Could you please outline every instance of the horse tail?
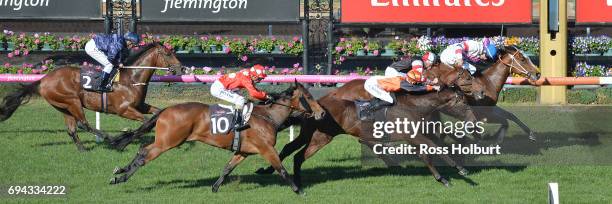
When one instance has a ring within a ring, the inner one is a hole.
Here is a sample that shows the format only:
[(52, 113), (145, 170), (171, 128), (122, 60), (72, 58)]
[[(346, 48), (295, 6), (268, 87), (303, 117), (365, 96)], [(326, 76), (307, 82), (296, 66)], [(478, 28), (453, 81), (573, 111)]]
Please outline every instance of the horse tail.
[(0, 122), (4, 121), (11, 117), (13, 113), (17, 110), (20, 105), (28, 103), (32, 95), (38, 94), (39, 85), (41, 84), (40, 80), (33, 83), (25, 85), (21, 85), (17, 90), (4, 97), (2, 102), (0, 105)]
[(140, 137), (145, 134), (151, 132), (156, 125), (156, 123), (159, 118), (160, 114), (166, 109), (164, 109), (153, 115), (150, 119), (146, 120), (139, 128), (133, 131), (126, 132), (122, 134), (115, 138), (111, 139), (110, 144), (113, 148), (120, 150), (122, 150), (135, 139)]

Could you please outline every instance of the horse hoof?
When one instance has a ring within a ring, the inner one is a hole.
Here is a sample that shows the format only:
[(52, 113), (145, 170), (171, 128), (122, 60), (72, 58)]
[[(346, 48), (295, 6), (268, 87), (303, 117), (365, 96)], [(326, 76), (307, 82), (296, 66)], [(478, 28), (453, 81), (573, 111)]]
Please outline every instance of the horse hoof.
[(130, 132), (131, 130), (130, 129), (126, 127), (127, 128), (124, 128), (120, 131), (123, 132)]
[(461, 176), (467, 176), (469, 173), (469, 171), (463, 168), (458, 172)]
[(446, 187), (448, 187), (446, 188), (450, 187), (450, 185), (448, 181), (448, 180), (443, 177), (441, 177), (438, 179), (436, 180), (441, 183)]
[(272, 174), (274, 171), (274, 169), (268, 168), (260, 168), (254, 173), (259, 174)]
[(212, 188), (212, 192), (215, 193), (219, 192), (218, 191), (218, 187), (213, 186)]
[(118, 183), (116, 178), (111, 178), (110, 183), (112, 185), (117, 184)]
[(533, 132), (532, 131), (529, 135), (529, 139), (534, 142), (536, 141), (536, 138)]
[(306, 196), (306, 193), (301, 189), (297, 190), (299, 191), (295, 191), (295, 193), (301, 196)]
[(118, 174), (122, 173), (121, 168), (117, 167), (115, 167), (113, 171), (113, 174), (117, 175)]

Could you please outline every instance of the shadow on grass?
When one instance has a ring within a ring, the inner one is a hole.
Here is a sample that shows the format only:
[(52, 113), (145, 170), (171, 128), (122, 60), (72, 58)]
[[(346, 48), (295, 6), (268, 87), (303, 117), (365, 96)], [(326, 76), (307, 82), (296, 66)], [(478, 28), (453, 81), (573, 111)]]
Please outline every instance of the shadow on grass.
[[(349, 166), (347, 167), (325, 167), (302, 170), (303, 187), (305, 188), (314, 186), (318, 184), (334, 181), (374, 177), (387, 176), (391, 175), (396, 176), (431, 176), (430, 171), (425, 167), (403, 167), (375, 168), (363, 169), (359, 166)], [(170, 181), (158, 182), (152, 186), (141, 188), (139, 189), (143, 191), (148, 191), (166, 186), (173, 186), (178, 185), (178, 188), (202, 188), (211, 187), (214, 182), (219, 178), (213, 177), (195, 180), (187, 180), (179, 179)], [(259, 175), (255, 174), (241, 175), (232, 175), (226, 180), (225, 184), (234, 180), (238, 180), (242, 183), (252, 183), (257, 184), (263, 187), (271, 185), (287, 185), (276, 173), (269, 175)], [(454, 168), (446, 167), (438, 167), (439, 172), (452, 183), (453, 180), (462, 180), (473, 186), (480, 185), (468, 177), (460, 176)], [(491, 169), (500, 169), (514, 173), (524, 170), (527, 166), (517, 166), (513, 167), (507, 166), (501, 167), (472, 167), (468, 168), (472, 174)], [(432, 177), (431, 181), (436, 182)], [(442, 189), (443, 187), (440, 183)]]

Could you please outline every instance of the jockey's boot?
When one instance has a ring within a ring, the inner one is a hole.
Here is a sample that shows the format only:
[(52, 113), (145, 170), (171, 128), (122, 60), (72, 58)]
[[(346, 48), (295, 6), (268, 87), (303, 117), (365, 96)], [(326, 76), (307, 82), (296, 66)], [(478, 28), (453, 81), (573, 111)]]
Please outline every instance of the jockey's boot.
[(250, 128), (250, 125), (247, 123), (246, 125), (245, 122), (243, 120), (242, 113), (242, 109), (237, 109), (236, 108), (234, 117), (235, 119), (235, 130), (238, 131), (246, 130), (246, 129)]
[(110, 82), (111, 75), (110, 73), (102, 72), (101, 76), (102, 78), (102, 79), (98, 88), (97, 89), (98, 91), (103, 92), (110, 92), (112, 87), (111, 86), (109, 82)]
[(361, 119), (361, 120), (365, 120), (369, 117), (373, 115), (374, 112), (385, 106), (389, 106), (394, 104), (380, 99), (378, 98), (373, 98), (370, 102), (370, 104), (362, 110)]

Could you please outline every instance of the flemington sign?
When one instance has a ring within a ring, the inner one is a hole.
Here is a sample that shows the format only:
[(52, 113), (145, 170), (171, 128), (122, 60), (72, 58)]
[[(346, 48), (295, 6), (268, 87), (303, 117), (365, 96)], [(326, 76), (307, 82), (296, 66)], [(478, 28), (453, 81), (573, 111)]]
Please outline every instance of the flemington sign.
[(576, 23), (612, 23), (612, 0), (576, 0)]
[(0, 0), (0, 19), (39, 19), (43, 20), (50, 19), (65, 19), (78, 20), (101, 19), (101, 10), (100, 6), (101, 4), (100, 0)]
[(346, 23), (427, 23), (431, 24), (440, 23), (481, 23), (485, 24), (490, 23), (532, 23), (532, 0), (342, 0), (341, 11), (342, 11), (341, 22)]
[(141, 21), (148, 21), (167, 22), (174, 21), (219, 22), (298, 22), (300, 16), (299, 7), (300, 9), (299, 0), (145, 0), (141, 0)]

